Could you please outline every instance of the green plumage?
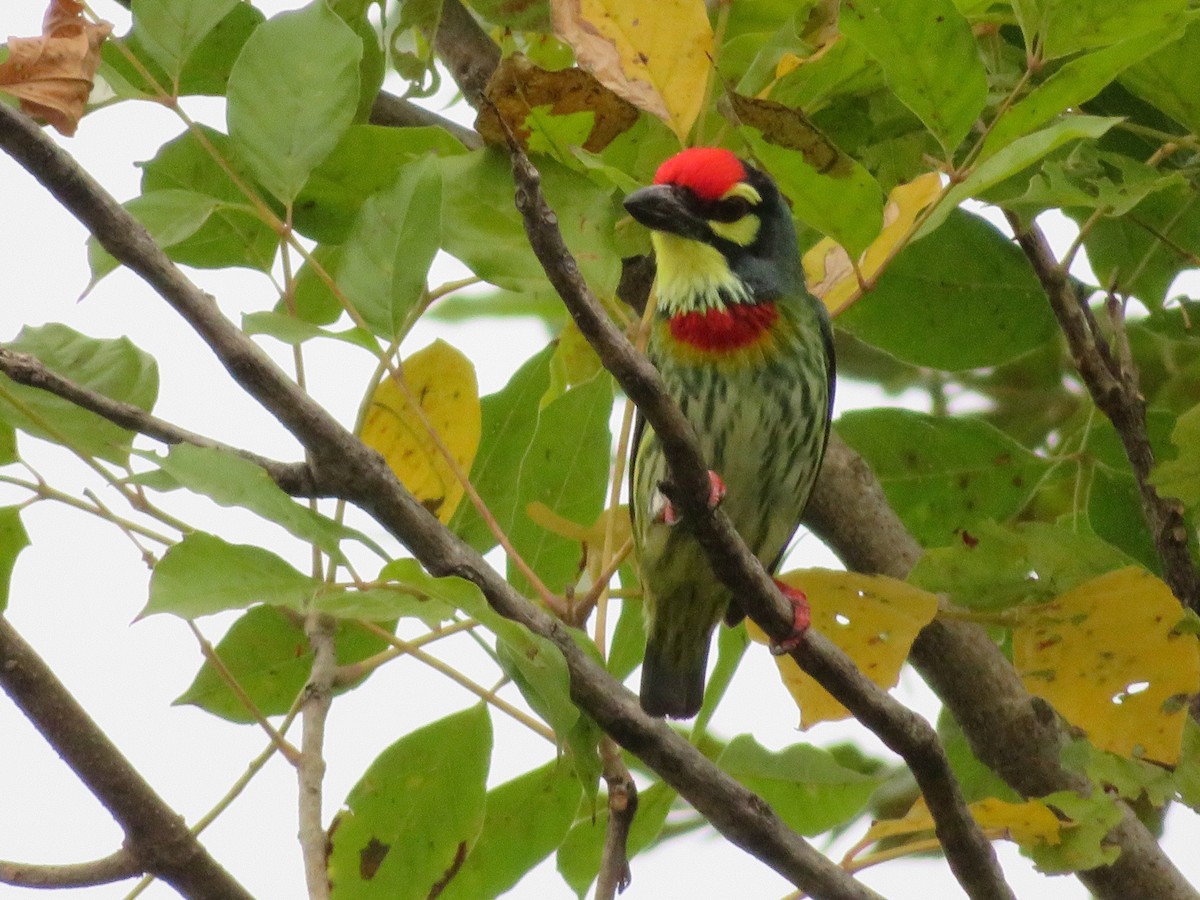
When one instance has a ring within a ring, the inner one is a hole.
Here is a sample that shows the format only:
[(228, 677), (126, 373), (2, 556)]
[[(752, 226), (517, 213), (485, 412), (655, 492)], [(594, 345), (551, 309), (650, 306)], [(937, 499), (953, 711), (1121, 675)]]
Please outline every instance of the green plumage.
[[(823, 305), (805, 291), (791, 216), (769, 178), (745, 165), (745, 180), (761, 199), (746, 214), (760, 218), (744, 246), (697, 228), (696, 221), (730, 221), (718, 205), (684, 185), (660, 184), (633, 194), (626, 203), (635, 217), (654, 228), (659, 259), (659, 308), (648, 351), (671, 393), (695, 429), (705, 458), (727, 487), (722, 506), (752, 551), (773, 572), (796, 530), (820, 465), (827, 437), (834, 364), (828, 320)], [(641, 686), (641, 704), (651, 714), (685, 718), (697, 714), (703, 699), (706, 664), (713, 630), (723, 616), (735, 624), (743, 615), (736, 601), (718, 579), (685, 520), (672, 525), (662, 521), (664, 462), (654, 431), (640, 423), (635, 438), (631, 476), (631, 512), (647, 622), (647, 646)], [(739, 304), (773, 304), (777, 313), (758, 337), (731, 348), (722, 345), (722, 335), (703, 330), (727, 320), (719, 317), (704, 319), (699, 334), (673, 329), (671, 318), (709, 310), (726, 311)], [(639, 205), (639, 194), (661, 200), (671, 189), (674, 215), (691, 216), (691, 223), (672, 230), (668, 216), (647, 213)], [(663, 255), (692, 252), (676, 238), (660, 240), (662, 231), (719, 249), (720, 256), (700, 252), (700, 260), (665, 260)], [(664, 284), (663, 273), (685, 273)]]

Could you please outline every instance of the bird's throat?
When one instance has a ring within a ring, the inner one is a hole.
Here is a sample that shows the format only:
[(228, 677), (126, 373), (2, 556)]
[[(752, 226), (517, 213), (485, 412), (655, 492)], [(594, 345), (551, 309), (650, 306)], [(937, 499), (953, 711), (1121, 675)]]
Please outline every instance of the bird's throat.
[(695, 350), (711, 353), (726, 353), (749, 349), (769, 338), (771, 330), (779, 315), (776, 305), (770, 302), (756, 304), (734, 303), (723, 309), (711, 309), (679, 313), (668, 318), (670, 335), (677, 342)]

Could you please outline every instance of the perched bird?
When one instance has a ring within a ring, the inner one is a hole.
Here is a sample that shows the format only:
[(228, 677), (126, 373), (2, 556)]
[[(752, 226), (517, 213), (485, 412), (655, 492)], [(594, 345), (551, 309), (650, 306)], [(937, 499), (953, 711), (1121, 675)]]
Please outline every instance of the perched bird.
[[(623, 203), (634, 219), (650, 228), (657, 266), (657, 305), (647, 352), (697, 434), (703, 454), (713, 468), (711, 504), (719, 501), (756, 557), (774, 574), (796, 530), (820, 466), (828, 434), (834, 375), (831, 329), (824, 305), (805, 290), (796, 235), (788, 206), (771, 178), (725, 149), (692, 148), (669, 158), (658, 169), (652, 185), (631, 193)], [(701, 709), (711, 634), (722, 617), (734, 625), (745, 615), (737, 601), (716, 576), (686, 520), (681, 520), (659, 487), (666, 476), (664, 457), (654, 431), (639, 420), (632, 448), (630, 509), (645, 604), (647, 639), (640, 694), (642, 707), (650, 714), (687, 719)], [(808, 625), (808, 608), (803, 593), (780, 585), (795, 606), (796, 642)]]

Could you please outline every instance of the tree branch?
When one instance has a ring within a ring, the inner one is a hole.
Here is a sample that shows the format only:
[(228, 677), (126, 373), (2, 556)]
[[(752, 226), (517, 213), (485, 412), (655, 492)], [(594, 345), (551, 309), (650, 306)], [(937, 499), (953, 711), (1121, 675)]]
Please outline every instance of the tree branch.
[[(1058, 759), (1063, 736), (1053, 709), (1027, 692), (1011, 665), (983, 628), (969, 623), (935, 621), (922, 630), (912, 648), (910, 660), (957, 719), (975, 755), (1024, 797), (1039, 797), (1064, 789), (1087, 795), (1092, 788), (1084, 777), (1064, 770)], [(806, 524), (853, 570), (905, 578), (923, 552), (888, 504), (881, 485), (861, 458), (834, 434), (806, 514)], [(1143, 824), (1122, 803), (1122, 822), (1105, 837), (1122, 852), (1114, 864), (1076, 873), (1092, 893), (1105, 900), (1121, 900), (1141, 896), (1178, 900), (1194, 900), (1198, 895)]]
[(1163, 570), (1163, 578), (1183, 605), (1200, 613), (1200, 581), (1188, 548), (1189, 527), (1183, 517), (1184, 507), (1177, 499), (1161, 497), (1149, 479), (1155, 460), (1146, 427), (1146, 402), (1139, 389), (1137, 371), (1114, 353), (1103, 336), (1088, 304), (1078, 296), (1036, 222), (1025, 229), (1016, 215), (1005, 212), (1019, 244), (1043, 288), (1067, 342), (1076, 367), (1096, 406), (1108, 417), (1120, 439), (1140, 494), (1143, 514)]
[[(668, 463), (671, 499), (695, 531), (719, 579), (731, 589), (751, 619), (777, 642), (789, 637), (793, 628), (793, 610), (720, 508), (710, 510), (708, 468), (699, 451), (693, 429), (668, 394), (656, 370), (616, 328), (584, 282), (540, 190), (540, 177), (515, 141), (510, 146), (518, 203), (532, 248), (580, 330), (654, 430)], [(792, 657), (909, 765), (934, 816), (936, 830), (949, 864), (965, 890), (973, 898), (1012, 897), (991, 846), (968, 811), (940, 741), (931, 726), (861, 674), (849, 658), (819, 633), (811, 632)]]
[(233, 453), (258, 465), (286, 492), (295, 496), (308, 497), (317, 496), (315, 483), (307, 464), (279, 462), (243, 449), (233, 447), (174, 425), (156, 417), (135, 405), (112, 399), (55, 373), (33, 355), (0, 347), (0, 371), (17, 383), (47, 391), (96, 414), (129, 431), (140, 433), (169, 445), (184, 443)]
[(553, 642), (562, 652), (570, 673), (572, 700), (617, 741), (651, 767), (734, 844), (750, 852), (795, 885), (827, 900), (865, 900), (879, 896), (853, 879), (786, 826), (762, 799), (738, 784), (662, 721), (645, 715), (636, 698), (580, 648), (567, 627), (521, 596), (473, 550), (462, 543), (402, 487), (381, 456), (363, 445), (287, 377), (243, 332), (221, 314), (213, 300), (189, 281), (154, 242), (143, 227), (23, 114), (0, 104), (0, 145), (32, 174), (94, 234), (107, 251), (141, 277), (198, 332), (236, 381), (294, 434), (312, 455), (313, 481), (324, 492), (358, 504), (407, 547), (434, 576), (455, 575), (476, 583), (495, 610)]
[(424, 127), (431, 126), (441, 128), (457, 139), (468, 149), (473, 150), (483, 146), (482, 137), (475, 131), (443, 117), (394, 94), (381, 90), (375, 99), (370, 114), (370, 124), (393, 127)]
[(90, 887), (123, 881), (142, 874), (142, 867), (132, 853), (124, 848), (104, 858), (82, 863), (55, 865), (29, 864), (0, 860), (0, 883), (27, 888), (49, 889)]
[(327, 859), (328, 835), (323, 826), (322, 811), (323, 784), (326, 767), (324, 756), (324, 737), (337, 667), (334, 633), (335, 624), (331, 618), (311, 610), (305, 620), (305, 630), (313, 656), (313, 662), (302, 705), (303, 726), (302, 747), (297, 772), (299, 791), (299, 838), (302, 851), (309, 900), (328, 900), (330, 893)]
[(0, 615), (0, 685), (58, 753), (120, 824), (126, 836), (125, 846), (141, 871), (153, 873), (188, 898), (251, 900), (251, 895), (209, 855), (181, 818), (149, 786), (6, 619)]

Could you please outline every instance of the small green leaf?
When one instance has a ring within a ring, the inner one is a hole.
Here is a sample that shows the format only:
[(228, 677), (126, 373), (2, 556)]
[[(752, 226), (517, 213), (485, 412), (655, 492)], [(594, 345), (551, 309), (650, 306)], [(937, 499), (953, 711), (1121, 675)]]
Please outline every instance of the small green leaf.
[(404, 166), (392, 188), (366, 200), (343, 246), (337, 276), (337, 283), (352, 306), (375, 333), (389, 339), (398, 336), (407, 324), (425, 288), (428, 270), (438, 249), (441, 182), (437, 161), (425, 156)]
[(260, 466), (227, 450), (179, 444), (170, 448), (166, 456), (149, 457), (180, 486), (204, 495), (224, 507), (241, 507), (279, 525), (295, 536), (318, 547), (326, 553), (341, 559), (340, 542), (348, 538), (357, 539), (384, 559), (388, 556), (379, 546), (364, 535), (323, 515), (293, 499), (280, 488)]
[(1008, 527), (981, 521), (957, 542), (948, 546), (927, 550), (909, 577), (910, 582), (932, 592), (947, 594), (955, 605), (972, 608), (1003, 609), (1022, 603), (1046, 602), (1101, 574), (1129, 565), (1131, 560), (1116, 548), (1090, 533), (1075, 531), (1066, 526), (1040, 522), (1027, 522)]
[(769, 752), (748, 735), (739, 735), (731, 741), (717, 761), (719, 766), (742, 784), (765, 799), (789, 826), (806, 836), (815, 836), (852, 820), (864, 809), (870, 796), (883, 780), (843, 766), (827, 751), (807, 744), (795, 744), (779, 752)]
[(444, 900), (473, 900), (499, 896), (511, 888), (530, 870), (559, 846), (572, 824), (580, 801), (581, 789), (567, 767), (557, 762), (552, 762), (500, 785), (488, 792), (483, 830), (462, 868), (457, 871), (440, 898)]
[(860, 0), (842, 7), (837, 26), (848, 39), (862, 45), (882, 66), (889, 87), (938, 139), (948, 156), (952, 155), (984, 108), (988, 88), (986, 75), (971, 28), (951, 0), (924, 0), (918, 4), (902, 0)]
[(284, 13), (259, 26), (247, 40), (229, 76), (227, 115), (230, 133), (240, 153), (264, 187), (284, 204), (291, 204), (316, 166), (331, 152), (353, 119), (359, 96), (359, 64), (363, 54), (361, 38), (320, 0), (300, 10)]
[(1200, 506), (1200, 404), (1179, 416), (1171, 436), (1171, 441), (1178, 451), (1178, 456), (1157, 466), (1150, 479), (1163, 495), (1177, 498), (1190, 507)]
[(693, 725), (693, 732), (697, 734), (703, 733), (717, 708), (742, 660), (749, 645), (750, 641), (744, 622), (733, 628), (719, 628), (717, 638), (717, 662), (709, 678), (705, 689), (703, 705)]
[(191, 54), (201, 42), (238, 4), (238, 0), (134, 0), (132, 7), (135, 24), (144, 47), (173, 80), (178, 77)]
[(486, 780), (492, 748), (492, 728), (486, 706), (481, 704), (444, 718), (405, 736), (380, 753), (347, 797), (344, 810), (335, 820), (328, 866), (333, 900), (368, 900), (384, 896), (392, 900), (425, 900), (442, 889), (442, 880), (465, 860), (484, 827)]
[[(141, 195), (124, 204), (125, 209), (144, 226), (158, 245), (167, 250), (195, 235), (222, 204), (215, 198), (184, 190), (164, 190)], [(92, 235), (87, 242), (88, 257), (92, 275), (87, 291), (121, 264)]]
[(1194, 79), (1190, 77), (1191, 69), (1200, 54), (1200, 21), (1193, 11), (1186, 29), (1181, 38), (1164, 46), (1148, 58), (1129, 69), (1121, 76), (1120, 83), (1136, 95), (1157, 107), (1194, 134), (1200, 132), (1200, 97), (1195, 89)]
[(275, 554), (259, 547), (231, 544), (213, 535), (197, 531), (189, 534), (167, 551), (155, 567), (150, 582), (150, 596), (141, 616), (167, 612), (185, 618), (192, 618), (232, 609), (241, 609), (262, 603), (302, 610), (321, 586), (321, 582), (301, 573)]
[(1021, 171), (1060, 147), (1075, 140), (1098, 138), (1121, 120), (1114, 118), (1103, 118), (1079, 115), (1063, 119), (1041, 130), (1017, 139), (995, 152), (991, 157), (977, 165), (968, 176), (950, 190), (918, 231), (915, 238), (920, 238), (935, 230), (960, 203), (969, 198), (977, 196), (987, 189)]
[(959, 534), (988, 519), (1004, 521), (1024, 506), (1050, 464), (998, 430), (978, 419), (937, 417), (905, 410), (883, 408), (846, 413), (838, 420), (837, 429), (844, 439), (863, 455), (880, 480), (891, 505), (922, 546), (937, 548), (960, 540)]
[(1177, 38), (1182, 30), (1182, 23), (1176, 22), (1172, 26), (1142, 34), (1070, 60), (1028, 94), (1002, 112), (990, 129), (977, 159), (982, 161), (1010, 143), (1016, 138), (1029, 133), (1045, 124), (1061, 112), (1089, 100), (1111, 83), (1120, 72)]
[(30, 541), (20, 517), (21, 506), (0, 507), (0, 614), (7, 608), (12, 572), (18, 556), (23, 548), (29, 545)]
[[(218, 658), (263, 715), (282, 715), (288, 711), (310, 676), (313, 658), (303, 628), (298, 619), (273, 606), (258, 606), (247, 611), (230, 628), (215, 649)], [(192, 683), (174, 703), (193, 705), (228, 721), (248, 724), (258, 721), (213, 666), (205, 660)], [(339, 622), (334, 637), (338, 665), (356, 663), (389, 647), (386, 641), (354, 622)]]
[(489, 609), (478, 587), (465, 579), (450, 576), (438, 578), (430, 575), (414, 559), (395, 559), (383, 567), (376, 579), (379, 584), (366, 589), (323, 591), (316, 601), (317, 608), (341, 618), (383, 621), (412, 617), (419, 619), (432, 628), (452, 618), (455, 610), (470, 610)]
[(1060, 791), (1039, 799), (1071, 820), (1060, 832), (1060, 842), (1055, 845), (1041, 844), (1029, 849), (1029, 854), (1041, 871), (1048, 873), (1074, 872), (1112, 864), (1121, 851), (1106, 840), (1108, 833), (1121, 821), (1123, 805), (1116, 803), (1101, 790), (1086, 799), (1074, 792)]
[(840, 317), (839, 324), (861, 339), (908, 363), (949, 371), (992, 366), (1014, 359), (1052, 339), (1058, 329), (1041, 287), (1020, 250), (987, 221), (956, 209), (942, 227), (923, 240), (907, 246), (885, 272), (873, 290)]
[(1037, 47), (1039, 58), (1046, 60), (1057, 59), (1079, 51), (1105, 46), (1150, 31), (1179, 20), (1188, 6), (1187, 0), (1141, 0), (1133, 4), (1125, 0), (1022, 0), (1014, 5), (1019, 23), (1025, 35), (1027, 47)]
[[(318, 241), (336, 243), (347, 240), (361, 207), (371, 196), (385, 192), (396, 183), (398, 173), (410, 162), (431, 155), (441, 157), (462, 154), (466, 148), (441, 127), (420, 127), (401, 128), (355, 124), (348, 129), (331, 153), (314, 170), (295, 201), (294, 223), (297, 230)], [(441, 202), (437, 199), (440, 185), (432, 185), (434, 202)]]
[[(93, 339), (80, 334), (64, 325), (52, 324), (23, 328), (15, 340), (5, 345), (9, 350), (31, 354), (51, 370), (83, 386), (112, 399), (131, 404), (147, 411), (152, 408), (158, 393), (158, 372), (155, 360), (127, 339)], [(0, 381), (0, 419), (32, 435), (64, 444), (84, 453), (122, 465), (128, 463), (133, 434), (87, 410), (43, 390), (13, 383), (5, 376)]]
[(291, 315), (273, 311), (262, 311), (243, 315), (242, 330), (249, 335), (268, 335), (286, 344), (295, 346), (316, 338), (330, 339), (347, 343), (364, 349), (376, 356), (382, 352), (378, 340), (367, 331), (356, 327), (337, 332), (328, 330)]

